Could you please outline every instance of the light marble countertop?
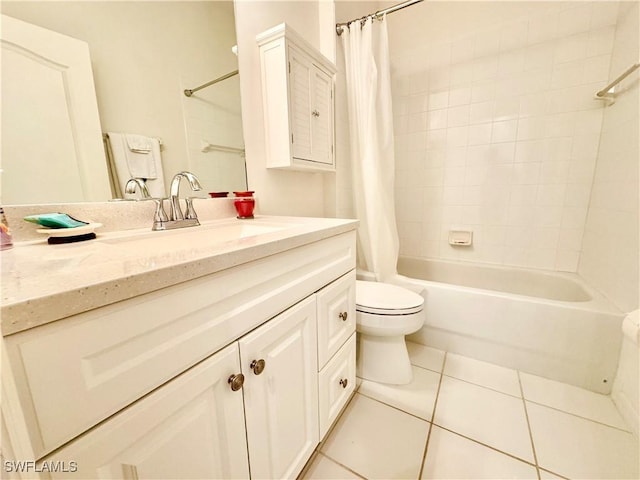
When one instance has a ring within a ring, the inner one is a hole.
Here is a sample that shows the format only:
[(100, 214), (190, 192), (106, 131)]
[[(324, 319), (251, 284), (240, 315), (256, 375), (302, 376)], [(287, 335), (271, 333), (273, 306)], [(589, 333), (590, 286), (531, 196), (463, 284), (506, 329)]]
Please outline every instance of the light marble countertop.
[(96, 231), (98, 239), (71, 244), (49, 245), (44, 239), (19, 242), (11, 249), (2, 252), (2, 301), (1, 305), (2, 335), (8, 335), (106, 305), (134, 297), (336, 235), (354, 230), (358, 222), (354, 220), (321, 218), (256, 216), (254, 220), (239, 220), (234, 217), (203, 221), (201, 226), (162, 232), (151, 232), (149, 227), (119, 231)]

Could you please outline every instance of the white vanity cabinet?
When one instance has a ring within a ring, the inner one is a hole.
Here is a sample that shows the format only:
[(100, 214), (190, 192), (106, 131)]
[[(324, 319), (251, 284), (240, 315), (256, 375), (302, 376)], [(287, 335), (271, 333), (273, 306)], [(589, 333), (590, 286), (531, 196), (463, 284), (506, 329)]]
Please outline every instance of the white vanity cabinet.
[(260, 51), (267, 168), (278, 168), (314, 171), (335, 171), (334, 136), (334, 87), (335, 65), (326, 58), (286, 24), (281, 24), (261, 34), (257, 38)]
[[(348, 389), (339, 385), (340, 378), (350, 375), (343, 365), (356, 364), (353, 337), (355, 270), (355, 231), (349, 231), (254, 260), (179, 284), (3, 337), (3, 396), (2, 413), (10, 442), (14, 460), (37, 460), (41, 466), (74, 465), (78, 471), (40, 472), (40, 478), (177, 478), (296, 478), (351, 393), (355, 380), (349, 377)], [(321, 398), (331, 399), (331, 407)]]
[[(302, 469), (318, 443), (318, 423), (316, 365), (316, 296), (311, 296), (176, 378), (46, 459), (51, 464), (72, 460), (77, 462), (79, 478), (174, 479), (204, 479), (249, 478), (249, 464), (252, 478), (294, 478)], [(52, 478), (66, 478), (64, 474), (53, 474)]]

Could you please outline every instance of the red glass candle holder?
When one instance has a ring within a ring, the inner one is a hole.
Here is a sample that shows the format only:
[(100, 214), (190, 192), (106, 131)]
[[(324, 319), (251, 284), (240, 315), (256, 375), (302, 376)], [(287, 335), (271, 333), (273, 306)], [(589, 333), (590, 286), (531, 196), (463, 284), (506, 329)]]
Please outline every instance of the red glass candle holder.
[(209, 196), (212, 198), (222, 198), (227, 197), (229, 192), (209, 192)]
[(254, 218), (253, 213), (255, 205), (255, 199), (252, 197), (239, 197), (234, 200), (234, 205), (236, 210), (238, 214), (237, 219), (249, 219)]
[(254, 193), (254, 191), (235, 191), (233, 192), (236, 197), (252, 197)]

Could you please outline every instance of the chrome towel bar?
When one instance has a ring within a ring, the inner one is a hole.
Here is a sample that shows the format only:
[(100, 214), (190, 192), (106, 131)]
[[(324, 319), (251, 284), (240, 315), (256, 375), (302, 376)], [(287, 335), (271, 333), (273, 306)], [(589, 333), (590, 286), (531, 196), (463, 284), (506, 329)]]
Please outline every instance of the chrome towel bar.
[(191, 97), (193, 93), (224, 80), (225, 80), (238, 74), (240, 72), (237, 70), (235, 70), (211, 81), (201, 85), (192, 89), (184, 89), (184, 93), (187, 97)]
[(635, 63), (619, 76), (611, 82), (601, 90), (596, 93), (596, 97), (601, 98), (606, 98), (609, 91), (637, 69), (640, 68), (640, 63)]

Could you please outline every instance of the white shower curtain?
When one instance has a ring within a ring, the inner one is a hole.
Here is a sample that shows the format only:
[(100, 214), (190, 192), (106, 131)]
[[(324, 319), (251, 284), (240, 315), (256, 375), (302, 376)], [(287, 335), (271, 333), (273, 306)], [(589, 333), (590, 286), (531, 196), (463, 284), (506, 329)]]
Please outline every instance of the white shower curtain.
[(378, 281), (388, 280), (395, 276), (399, 245), (394, 206), (394, 173), (395, 169), (389, 56), (386, 17), (376, 25), (370, 16), (362, 27), (360, 21), (352, 22), (341, 35), (345, 59), (351, 156), (355, 210), (360, 223), (358, 231), (358, 265), (373, 273)]

